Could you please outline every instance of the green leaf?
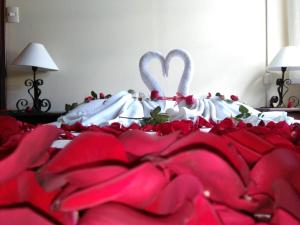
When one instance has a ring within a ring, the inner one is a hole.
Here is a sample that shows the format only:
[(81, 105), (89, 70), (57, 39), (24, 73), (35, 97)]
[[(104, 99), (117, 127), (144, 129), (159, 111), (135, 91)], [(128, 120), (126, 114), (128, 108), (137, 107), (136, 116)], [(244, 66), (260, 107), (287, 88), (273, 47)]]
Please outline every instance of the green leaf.
[(155, 117), (156, 115), (160, 113), (161, 109), (159, 106), (155, 108), (155, 109), (150, 112), (151, 117)]
[(68, 112), (77, 107), (78, 105), (78, 103), (73, 103), (71, 104), (65, 104), (65, 111)]
[(243, 114), (237, 114), (239, 115), (235, 116), (236, 119), (240, 119), (243, 118)]
[(129, 88), (128, 93), (132, 94), (135, 94), (135, 91), (131, 89), (130, 90)]
[(241, 105), (240, 104), (239, 111), (243, 114), (250, 112), (249, 111), (245, 106)]
[(93, 91), (91, 91), (91, 96), (95, 99), (97, 99), (97, 94)]
[(247, 118), (251, 116), (251, 114), (249, 113), (245, 113), (243, 116), (243, 118)]
[(77, 107), (78, 105), (78, 103), (72, 103), (71, 108), (73, 109)]
[(66, 112), (70, 111), (71, 106), (69, 104), (65, 104), (65, 110)]

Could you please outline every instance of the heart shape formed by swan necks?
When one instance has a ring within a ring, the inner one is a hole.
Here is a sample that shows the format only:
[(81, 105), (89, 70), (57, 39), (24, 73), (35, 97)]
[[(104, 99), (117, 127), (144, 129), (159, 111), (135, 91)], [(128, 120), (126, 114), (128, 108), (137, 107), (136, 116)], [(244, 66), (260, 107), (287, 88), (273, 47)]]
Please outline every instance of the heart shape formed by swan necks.
[(144, 54), (140, 59), (139, 66), (141, 77), (143, 81), (150, 91), (154, 90), (158, 91), (159, 95), (165, 97), (164, 92), (158, 83), (150, 72), (148, 66), (150, 62), (155, 59), (159, 60), (161, 64), (163, 74), (164, 78), (168, 76), (169, 68), (171, 60), (175, 57), (178, 57), (182, 59), (184, 63), (184, 68), (182, 76), (178, 87), (177, 92), (184, 96), (188, 95), (193, 75), (193, 64), (190, 55), (185, 51), (181, 49), (174, 49), (168, 53), (165, 58), (161, 53), (157, 52), (150, 51)]

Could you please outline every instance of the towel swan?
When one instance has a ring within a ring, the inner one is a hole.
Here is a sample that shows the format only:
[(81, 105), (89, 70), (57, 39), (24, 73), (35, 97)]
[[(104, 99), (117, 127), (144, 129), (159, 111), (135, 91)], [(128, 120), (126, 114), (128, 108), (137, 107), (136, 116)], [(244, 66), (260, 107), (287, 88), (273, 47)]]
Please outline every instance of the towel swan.
[(182, 59), (184, 63), (184, 68), (182, 76), (178, 87), (177, 92), (185, 96), (189, 94), (189, 90), (191, 83), (193, 75), (193, 65), (192, 60), (189, 54), (185, 51), (181, 49), (174, 49), (167, 54), (166, 58), (163, 57), (161, 53), (150, 51), (144, 54), (141, 58), (139, 64), (140, 74), (142, 79), (147, 87), (151, 91), (155, 90), (159, 92), (160, 96), (165, 96), (162, 89), (154, 78), (148, 70), (148, 65), (150, 61), (154, 59), (158, 59), (161, 63), (164, 78), (168, 76), (170, 62), (174, 57), (178, 57)]
[(165, 67), (166, 73), (168, 76), (169, 68), (169, 64), (173, 57), (178, 57), (182, 59), (184, 63), (184, 68), (182, 76), (178, 87), (177, 92), (185, 96), (189, 95), (189, 91), (193, 75), (193, 65), (192, 60), (189, 54), (185, 51), (181, 49), (174, 49), (167, 54), (165, 61)]
[(149, 62), (153, 60), (153, 59), (157, 59), (160, 61), (162, 68), (163, 76), (166, 77), (165, 63), (165, 59), (164, 58), (161, 54), (157, 52), (149, 51), (142, 56), (139, 63), (140, 74), (143, 81), (150, 91), (151, 91), (155, 90), (159, 92), (160, 96), (165, 96), (163, 91), (161, 87), (160, 87), (158, 83), (151, 74), (148, 70), (149, 68), (148, 69)]

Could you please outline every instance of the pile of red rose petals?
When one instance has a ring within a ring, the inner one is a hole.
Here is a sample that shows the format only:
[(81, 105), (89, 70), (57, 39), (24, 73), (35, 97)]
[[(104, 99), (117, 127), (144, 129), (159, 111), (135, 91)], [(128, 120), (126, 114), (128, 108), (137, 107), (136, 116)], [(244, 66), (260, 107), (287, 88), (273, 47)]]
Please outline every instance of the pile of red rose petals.
[[(90, 128), (80, 127), (84, 131), (61, 150), (50, 149), (51, 143), (60, 136), (64, 131), (48, 125), (40, 126), (22, 135), (16, 144), (6, 149), (6, 144), (11, 137), (20, 134), (17, 123), (10, 123), (11, 130), (0, 135), (1, 144), (0, 211), (0, 224), (12, 225), (26, 220), (26, 224), (107, 225), (268, 225), (300, 225), (300, 124), (289, 125), (285, 123), (271, 123), (266, 125), (252, 126), (242, 123), (236, 124), (227, 119), (218, 124), (212, 124), (211, 133), (205, 133), (196, 129), (180, 130), (180, 122), (175, 123), (177, 128), (165, 135), (157, 135), (149, 134), (140, 129), (118, 129), (114, 127), (99, 128), (95, 127)], [(8, 130), (0, 122), (0, 131)]]

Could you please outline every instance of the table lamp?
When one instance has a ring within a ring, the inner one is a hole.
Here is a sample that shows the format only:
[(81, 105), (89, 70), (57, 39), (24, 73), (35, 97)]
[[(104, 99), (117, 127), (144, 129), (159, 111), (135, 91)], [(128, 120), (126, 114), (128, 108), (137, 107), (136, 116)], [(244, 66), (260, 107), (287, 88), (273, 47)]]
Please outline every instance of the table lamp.
[[(300, 47), (294, 46), (286, 46), (288, 47), (283, 47), (277, 54), (271, 62), (267, 69), (270, 71), (281, 71), (282, 73), (281, 78), (278, 78), (276, 81), (278, 96), (272, 96), (270, 100), (270, 106), (273, 107), (282, 107), (282, 108), (286, 107), (283, 100), (284, 97), (288, 91), (288, 85), (292, 84), (291, 83), (291, 80), (287, 78), (286, 80), (285, 76), (285, 72), (288, 71), (293, 71), (300, 70)], [(299, 101), (297, 97), (293, 96), (291, 96), (288, 100), (292, 102), (295, 106), (299, 104)], [(274, 104), (277, 103), (277, 105)]]
[(16, 104), (17, 110), (23, 110), (29, 107), (32, 111), (35, 112), (47, 112), (51, 107), (51, 102), (47, 99), (41, 99), (39, 98), (41, 94), (41, 89), (38, 87), (44, 84), (42, 79), (36, 79), (36, 73), (39, 68), (50, 70), (59, 70), (59, 69), (50, 56), (43, 44), (37, 43), (29, 43), (22, 51), (14, 61), (13, 64), (16, 65), (31, 67), (33, 72), (33, 79), (29, 79), (25, 80), (25, 86), (29, 87), (28, 92), (33, 102), (33, 106), (30, 108), (29, 103), (27, 99), (19, 99)]

